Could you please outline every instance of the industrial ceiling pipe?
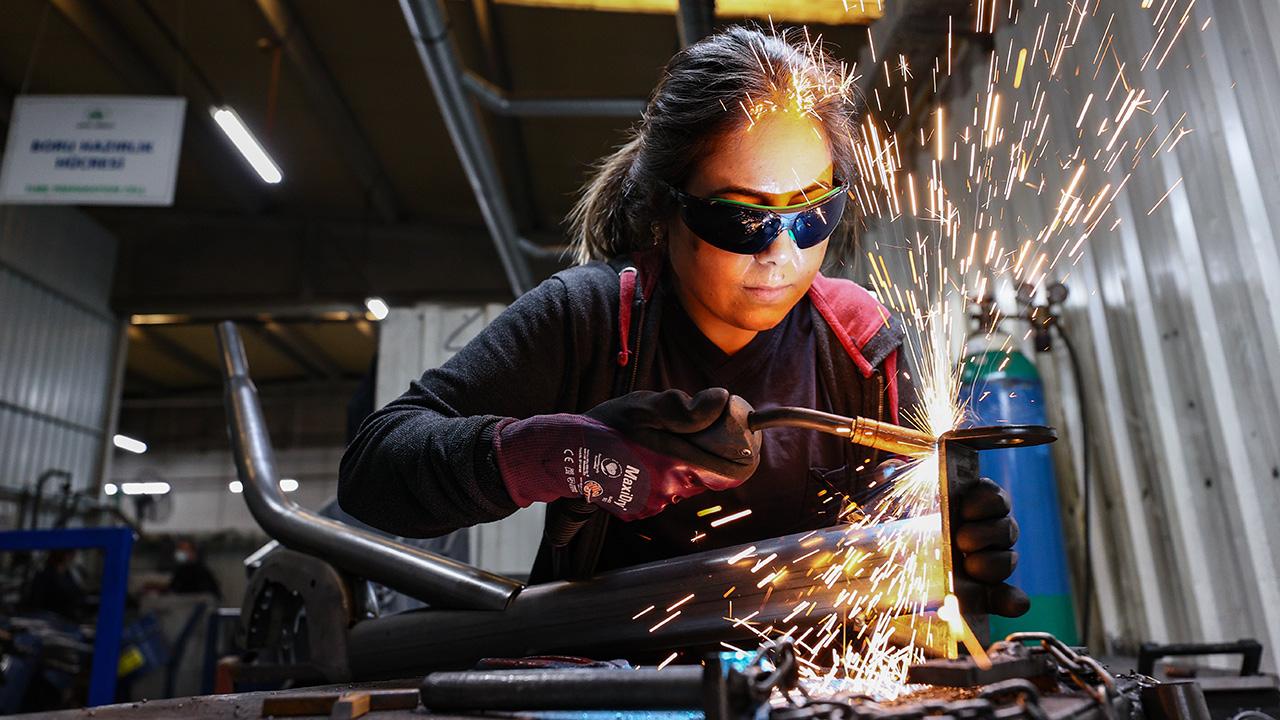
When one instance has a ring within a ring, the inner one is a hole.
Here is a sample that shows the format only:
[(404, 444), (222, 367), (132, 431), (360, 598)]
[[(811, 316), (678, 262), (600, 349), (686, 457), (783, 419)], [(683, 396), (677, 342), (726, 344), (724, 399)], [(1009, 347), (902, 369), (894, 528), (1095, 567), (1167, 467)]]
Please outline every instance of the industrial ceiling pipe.
[(532, 275), (521, 249), (515, 220), (488, 144), (482, 134), (480, 118), (463, 86), (463, 72), (450, 34), (451, 30), (439, 0), (400, 0), (400, 6), (423, 68), (429, 80), (443, 119), (488, 229), (493, 239), (513, 294), (518, 297), (532, 287)]
[(648, 101), (641, 99), (613, 98), (512, 98), (503, 90), (482, 77), (468, 71), (462, 75), (463, 85), (488, 109), (498, 115), (516, 117), (622, 117), (639, 118), (643, 113)]
[(233, 455), (249, 511), (265, 532), (285, 546), (322, 559), (340, 569), (384, 585), (440, 608), (493, 611), (504, 610), (524, 587), (515, 580), (487, 572), (461, 562), (403, 544), (308, 511), (287, 498), (281, 490), (273, 452), (255, 387), (249, 376), (243, 345), (233, 322), (222, 322), (216, 327)]

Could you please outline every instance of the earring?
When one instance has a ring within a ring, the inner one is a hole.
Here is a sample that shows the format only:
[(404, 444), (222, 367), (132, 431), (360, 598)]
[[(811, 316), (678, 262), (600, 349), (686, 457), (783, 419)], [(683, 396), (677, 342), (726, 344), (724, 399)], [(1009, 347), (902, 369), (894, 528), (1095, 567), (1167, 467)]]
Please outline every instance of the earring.
[(651, 247), (655, 248), (661, 246), (665, 239), (665, 234), (663, 224), (655, 222), (651, 224)]

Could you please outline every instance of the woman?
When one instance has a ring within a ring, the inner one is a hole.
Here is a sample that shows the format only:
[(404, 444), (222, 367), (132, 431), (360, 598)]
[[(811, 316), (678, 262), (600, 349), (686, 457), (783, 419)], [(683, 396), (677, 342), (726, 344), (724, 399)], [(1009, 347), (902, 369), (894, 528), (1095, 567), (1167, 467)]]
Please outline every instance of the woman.
[[(830, 525), (836, 520), (832, 491), (850, 491), (884, 458), (838, 438), (801, 430), (746, 431), (743, 419), (751, 407), (787, 405), (894, 421), (911, 390), (899, 356), (901, 332), (874, 298), (853, 282), (823, 278), (818, 271), (846, 215), (846, 182), (853, 177), (853, 115), (842, 66), (791, 36), (736, 27), (684, 49), (670, 61), (631, 139), (603, 162), (571, 215), (578, 266), (557, 274), (523, 296), (442, 368), (429, 371), (402, 396), (366, 420), (342, 462), (339, 498), (344, 510), (366, 522), (404, 536), (430, 536), (498, 519), (535, 502), (551, 503), (533, 580), (568, 577)], [(1013, 569), (1015, 529), (1006, 501), (990, 483), (961, 500), (968, 523), (957, 535), (971, 575), (990, 584), (993, 610), (1020, 615), (1026, 596), (1002, 582)], [(715, 505), (720, 516), (749, 508), (751, 515), (710, 530)]]

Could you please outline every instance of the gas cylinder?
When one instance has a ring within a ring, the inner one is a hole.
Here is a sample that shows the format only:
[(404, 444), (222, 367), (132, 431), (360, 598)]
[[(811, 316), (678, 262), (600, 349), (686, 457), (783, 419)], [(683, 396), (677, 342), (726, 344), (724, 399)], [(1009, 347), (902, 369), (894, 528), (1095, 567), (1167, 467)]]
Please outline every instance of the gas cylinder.
[[(1012, 513), (1021, 531), (1014, 548), (1018, 555), (1018, 564), (1009, 582), (1025, 591), (1031, 599), (1030, 610), (1020, 618), (990, 617), (991, 638), (995, 640), (1017, 631), (1047, 631), (1071, 646), (1079, 643), (1055, 476), (1049, 445), (982, 451), (979, 455), (980, 474), (997, 482), (1011, 497)], [(966, 345), (961, 374), (961, 401), (968, 403), (970, 426), (1009, 424), (1047, 424), (1043, 384), (1034, 363), (1019, 351), (999, 349), (1014, 347), (997, 329), (978, 331)]]

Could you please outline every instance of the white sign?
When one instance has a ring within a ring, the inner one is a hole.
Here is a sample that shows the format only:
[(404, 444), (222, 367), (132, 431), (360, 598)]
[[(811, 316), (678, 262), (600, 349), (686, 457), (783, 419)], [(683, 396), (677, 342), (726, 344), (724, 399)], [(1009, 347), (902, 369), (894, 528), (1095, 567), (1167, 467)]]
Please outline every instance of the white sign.
[(186, 103), (186, 98), (109, 96), (22, 96), (15, 99), (0, 176), (0, 202), (15, 203), (109, 205), (172, 205)]

